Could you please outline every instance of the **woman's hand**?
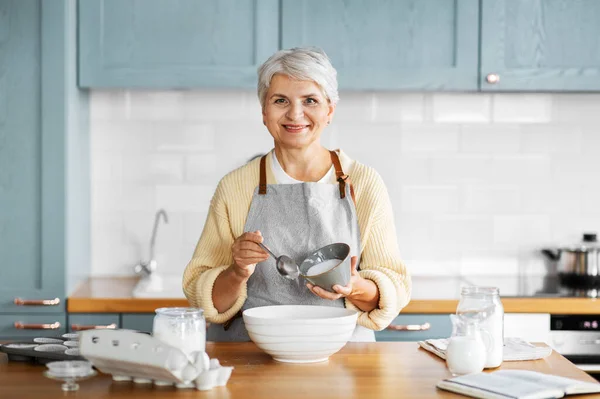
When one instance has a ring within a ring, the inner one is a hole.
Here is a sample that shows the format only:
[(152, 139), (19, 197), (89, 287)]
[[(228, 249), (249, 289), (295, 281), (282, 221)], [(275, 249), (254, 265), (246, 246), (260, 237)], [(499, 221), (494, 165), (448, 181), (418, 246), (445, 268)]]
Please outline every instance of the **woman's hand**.
[(237, 276), (244, 279), (248, 279), (253, 273), (257, 263), (264, 261), (270, 256), (257, 244), (263, 242), (263, 237), (259, 231), (245, 233), (236, 239), (232, 245), (232, 254), (234, 262), (232, 266), (232, 269)]
[(377, 308), (379, 300), (379, 290), (376, 284), (372, 281), (361, 277), (357, 270), (357, 256), (351, 257), (351, 277), (349, 283), (345, 286), (335, 285), (332, 287), (335, 292), (330, 292), (320, 287), (307, 283), (307, 286), (312, 293), (324, 299), (335, 300), (342, 298), (348, 298), (355, 306), (364, 311), (370, 311)]

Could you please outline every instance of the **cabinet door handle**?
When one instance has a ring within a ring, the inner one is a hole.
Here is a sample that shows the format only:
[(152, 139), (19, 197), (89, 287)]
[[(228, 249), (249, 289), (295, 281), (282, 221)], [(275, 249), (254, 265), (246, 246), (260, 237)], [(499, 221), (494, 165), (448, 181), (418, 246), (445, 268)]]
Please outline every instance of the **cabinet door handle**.
[(71, 326), (71, 330), (76, 331), (81, 331), (95, 329), (116, 329), (117, 327), (118, 326), (114, 323), (110, 323), (112, 324), (104, 325), (86, 325), (72, 324)]
[(431, 326), (430, 323), (426, 322), (426, 323), (422, 324), (394, 325), (390, 325), (386, 328), (387, 330), (398, 331), (424, 331), (429, 330)]
[(14, 327), (17, 329), (24, 329), (45, 330), (52, 330), (59, 329), (61, 325), (60, 322), (56, 322), (49, 324), (28, 324), (18, 321), (14, 323)]
[(58, 298), (50, 299), (34, 300), (30, 300), (19, 298), (15, 298), (14, 300), (14, 304), (20, 306), (56, 306), (60, 304), (60, 299)]

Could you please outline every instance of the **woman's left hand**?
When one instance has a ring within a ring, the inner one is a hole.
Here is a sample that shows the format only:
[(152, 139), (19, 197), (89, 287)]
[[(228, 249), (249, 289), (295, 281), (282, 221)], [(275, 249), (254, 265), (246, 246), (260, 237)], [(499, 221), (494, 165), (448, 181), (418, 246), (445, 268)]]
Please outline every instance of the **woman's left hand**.
[(335, 292), (330, 292), (320, 287), (307, 283), (307, 288), (314, 294), (324, 299), (335, 300), (342, 298), (347, 298), (357, 307), (364, 311), (371, 311), (377, 307), (379, 300), (379, 290), (377, 286), (373, 281), (362, 278), (357, 271), (357, 256), (351, 257), (351, 277), (349, 283), (345, 286), (335, 285), (332, 287)]

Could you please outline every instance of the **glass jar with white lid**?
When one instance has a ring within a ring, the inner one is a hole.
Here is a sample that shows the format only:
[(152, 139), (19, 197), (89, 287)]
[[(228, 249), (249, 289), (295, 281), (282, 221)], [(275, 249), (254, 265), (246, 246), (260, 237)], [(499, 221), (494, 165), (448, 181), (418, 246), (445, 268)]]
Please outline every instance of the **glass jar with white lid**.
[(204, 352), (206, 344), (206, 324), (202, 309), (196, 308), (172, 307), (155, 309), (156, 314), (153, 321), (153, 336), (163, 342), (181, 350), (188, 356), (195, 352)]

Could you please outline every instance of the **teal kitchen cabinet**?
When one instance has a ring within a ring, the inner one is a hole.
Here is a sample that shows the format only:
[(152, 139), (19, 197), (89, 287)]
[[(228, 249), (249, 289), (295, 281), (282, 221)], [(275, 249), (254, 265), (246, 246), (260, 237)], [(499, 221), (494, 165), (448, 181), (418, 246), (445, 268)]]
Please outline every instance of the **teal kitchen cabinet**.
[(82, 314), (70, 313), (68, 316), (68, 331), (71, 332), (82, 331), (92, 329), (108, 329), (106, 328), (115, 329), (120, 328), (120, 314), (116, 313), (108, 313), (100, 314), (96, 313), (90, 314)]
[(279, 1), (273, 0), (79, 0), (79, 86), (88, 88), (115, 87), (162, 88), (214, 87), (256, 88), (256, 68), (278, 49), (279, 35)]
[(482, 4), (481, 73), (481, 90), (486, 91), (600, 91), (600, 2), (596, 0), (546, 0), (542, 1), (522, 0), (484, 0)]
[(389, 327), (381, 331), (376, 331), (375, 334), (376, 341), (419, 341), (428, 339), (447, 338), (451, 336), (452, 332), (452, 324), (448, 314), (401, 314), (395, 318)]
[(376, 0), (282, 0), (281, 44), (283, 48), (309, 45), (324, 48), (338, 72), (339, 87), (343, 89), (403, 90), (476, 91), (478, 87), (478, 56), (479, 4), (478, 0)]
[(144, 332), (153, 332), (153, 322), (155, 314), (143, 313), (122, 313), (121, 316), (121, 328), (125, 329), (129, 329), (136, 330)]
[(3, 0), (0, 4), (0, 305), (0, 338), (55, 335), (66, 331), (65, 301), (67, 289), (74, 282), (70, 276), (86, 274), (89, 232), (88, 217), (85, 158), (79, 153), (87, 144), (86, 136), (87, 132), (82, 121), (85, 97), (76, 90), (75, 27), (75, 1)]

